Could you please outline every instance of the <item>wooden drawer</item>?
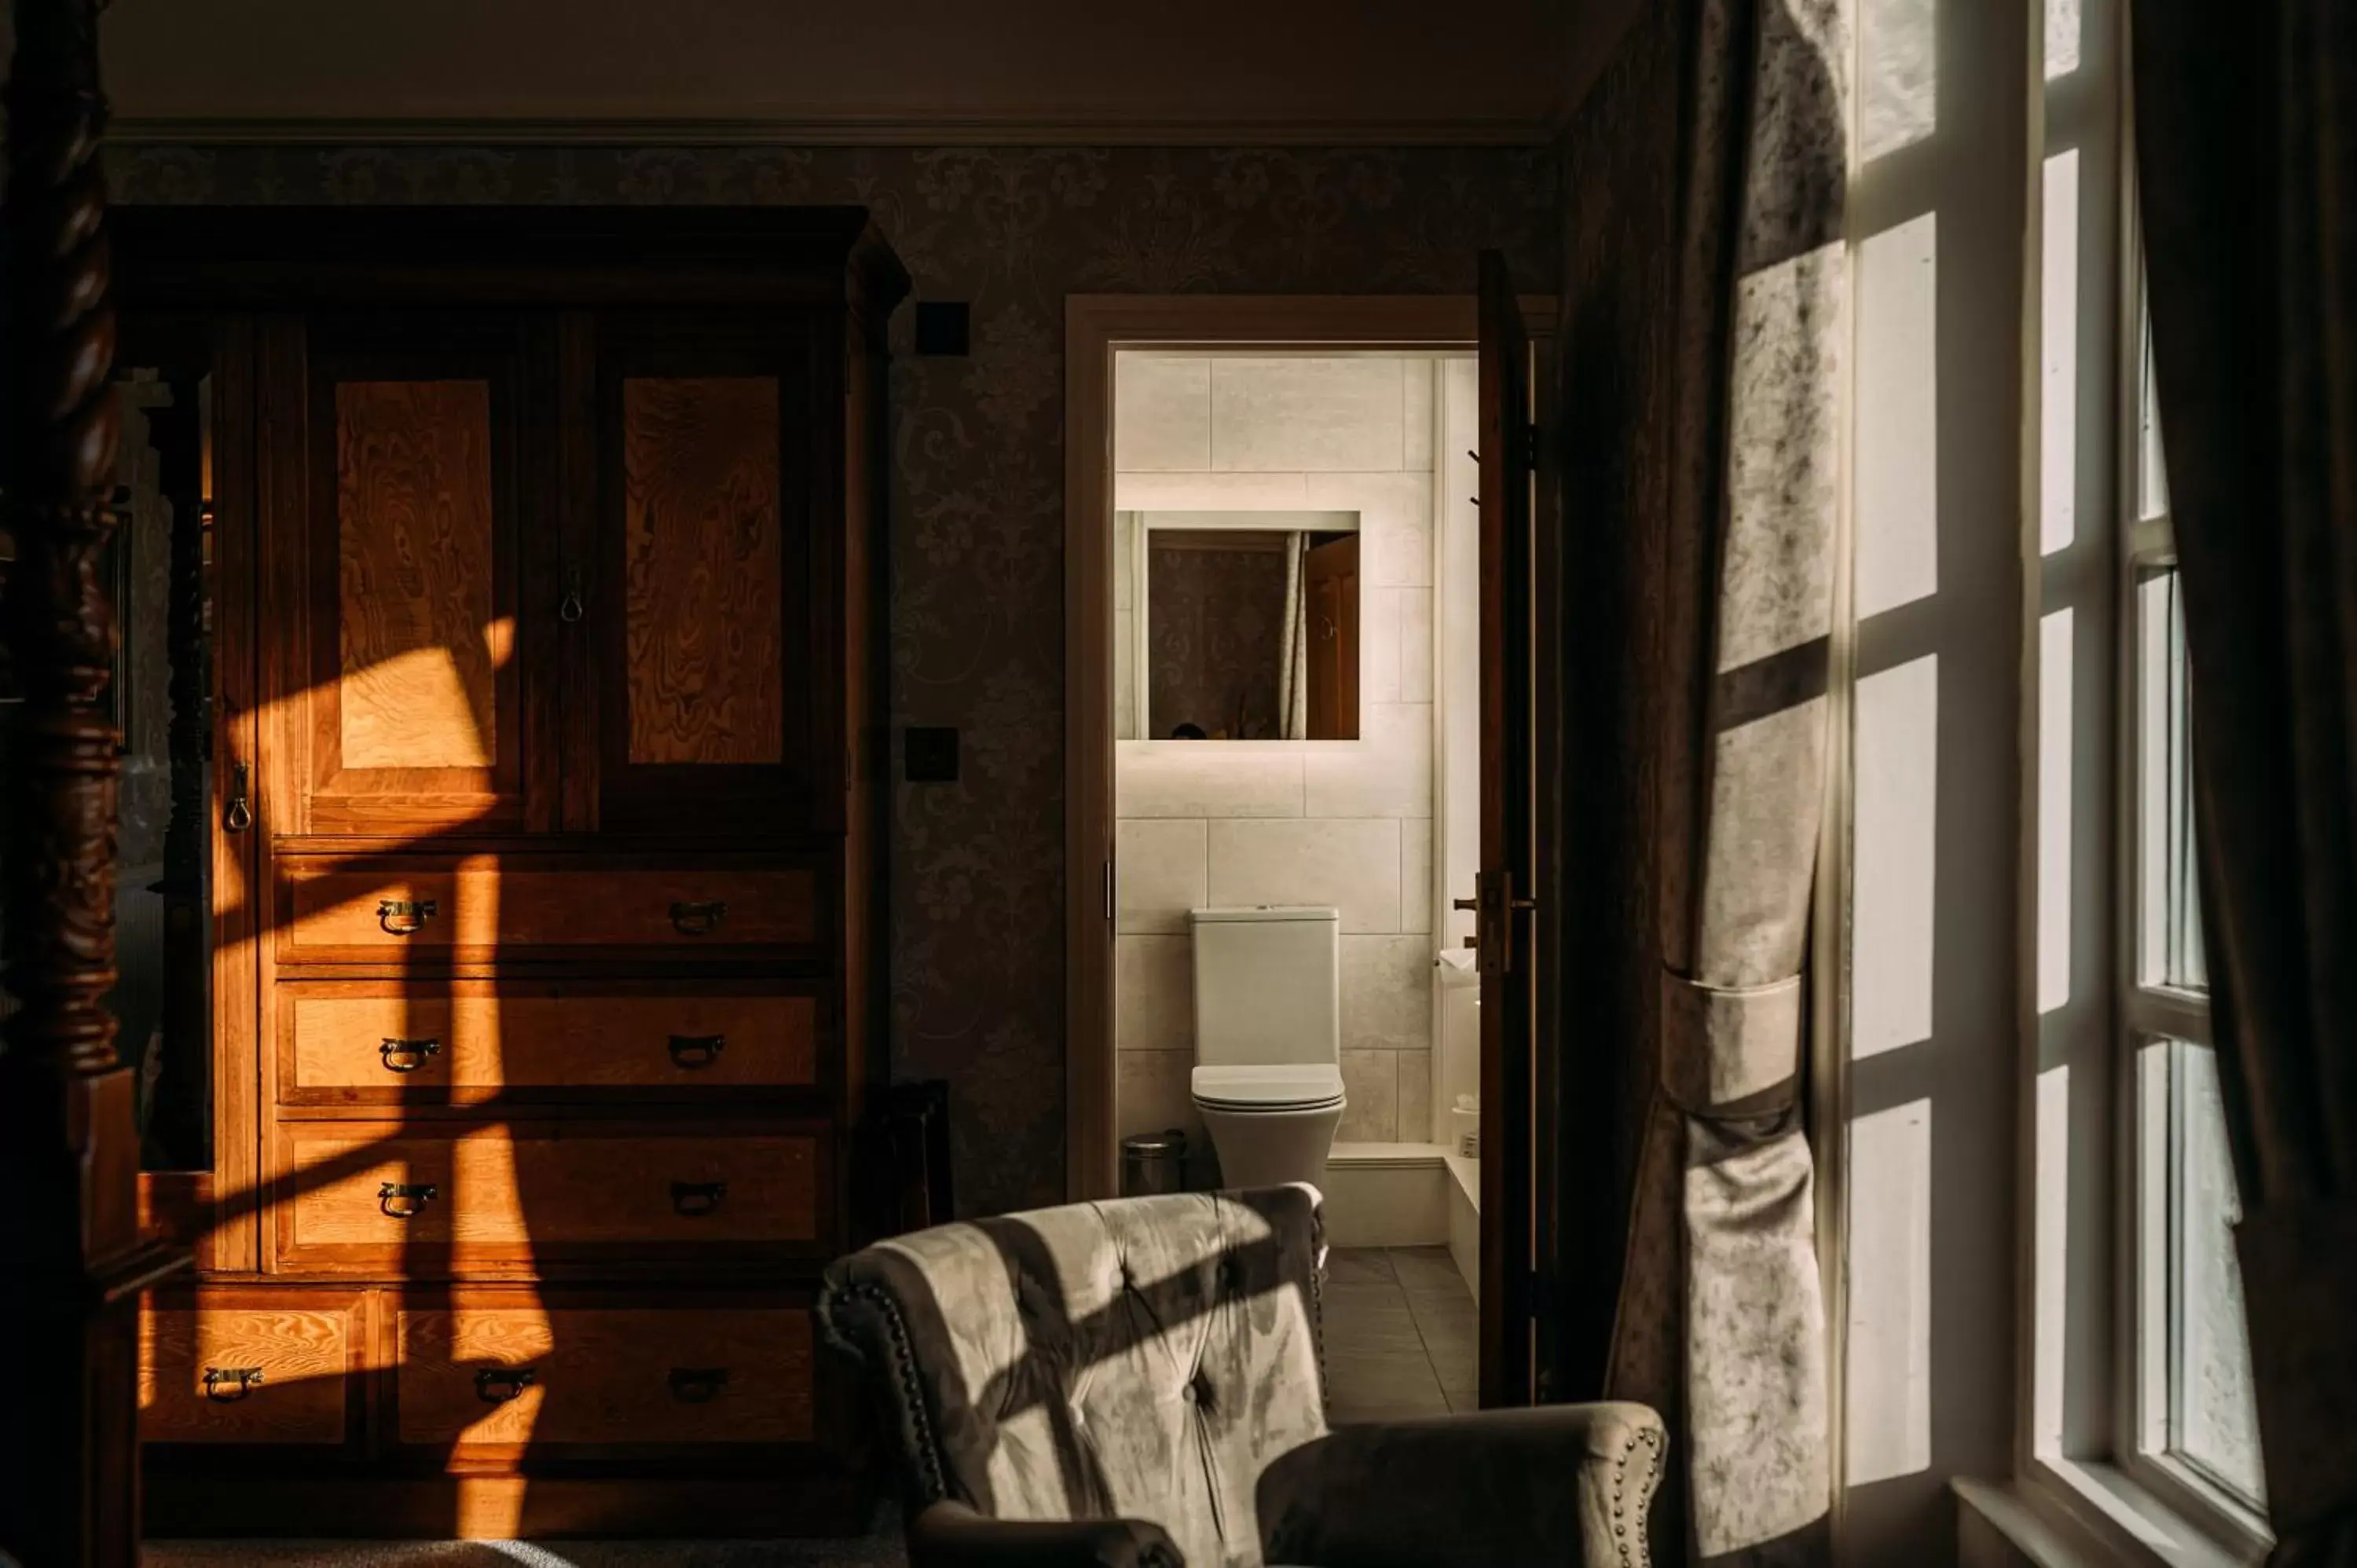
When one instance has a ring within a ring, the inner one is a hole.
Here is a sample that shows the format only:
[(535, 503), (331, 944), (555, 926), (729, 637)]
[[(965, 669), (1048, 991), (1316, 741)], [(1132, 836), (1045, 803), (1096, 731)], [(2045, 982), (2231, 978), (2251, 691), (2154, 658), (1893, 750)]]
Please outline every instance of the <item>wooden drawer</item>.
[(807, 991), (772, 983), (694, 980), (645, 984), (460, 981), (344, 980), (282, 982), (275, 997), (279, 1046), (276, 1099), (285, 1105), (478, 1104), (491, 1101), (684, 1101), (807, 1088), (818, 1083), (820, 1001)]
[(821, 931), (817, 875), (810, 865), (744, 854), (707, 863), (613, 856), (557, 861), (543, 855), (487, 854), (468, 856), (282, 857), (275, 954), (278, 963), (403, 963), (416, 960), (482, 963), (510, 959), (578, 957), (590, 950), (623, 950), (665, 955), (816, 957)]
[(684, 1122), (645, 1124), (587, 1122), (501, 1124), (438, 1136), (414, 1124), (331, 1121), (279, 1123), (273, 1132), (272, 1189), (276, 1268), (329, 1273), (533, 1273), (553, 1266), (597, 1265), (630, 1272), (687, 1264), (745, 1267), (829, 1253), (825, 1129), (806, 1124)]
[(234, 1287), (156, 1294), (142, 1304), (139, 1367), (140, 1433), (145, 1443), (197, 1444), (343, 1444), (357, 1428), (361, 1407), (357, 1380), (367, 1361), (361, 1296), (355, 1293)]
[(574, 1305), (479, 1291), (409, 1298), (398, 1311), (393, 1430), (403, 1445), (429, 1445), (485, 1461), (559, 1445), (617, 1447), (806, 1443), (813, 1436), (813, 1322), (808, 1309), (796, 1305)]

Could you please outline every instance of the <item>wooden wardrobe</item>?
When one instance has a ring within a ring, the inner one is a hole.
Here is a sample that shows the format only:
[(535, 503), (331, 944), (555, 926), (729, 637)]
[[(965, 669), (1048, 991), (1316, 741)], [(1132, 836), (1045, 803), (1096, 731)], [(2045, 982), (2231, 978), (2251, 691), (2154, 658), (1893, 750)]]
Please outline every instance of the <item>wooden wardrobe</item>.
[(856, 1240), (856, 1128), (882, 1071), (884, 328), (909, 280), (861, 209), (125, 209), (113, 216), (124, 337), (117, 371), (201, 391), (209, 758), (204, 762), (208, 1030), (198, 1087), (200, 1159), (145, 1178), (151, 1215), (194, 1243), (199, 1268), (145, 1302), (138, 1372), (151, 1535), (726, 1535), (835, 1532), (856, 1523), (850, 1399), (816, 1344), (811, 1309), (819, 1268)]

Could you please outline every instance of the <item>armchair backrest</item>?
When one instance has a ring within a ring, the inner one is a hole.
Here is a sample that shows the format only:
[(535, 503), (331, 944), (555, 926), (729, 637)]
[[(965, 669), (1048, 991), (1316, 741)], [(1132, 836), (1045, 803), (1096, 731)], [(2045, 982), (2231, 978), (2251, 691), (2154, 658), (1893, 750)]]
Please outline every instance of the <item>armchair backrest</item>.
[(1254, 1487), (1272, 1460), (1326, 1432), (1318, 1333), (1322, 1225), (1315, 1189), (1296, 1186), (1249, 1192), (1162, 1196), (1075, 1205), (931, 1229), (869, 1247), (830, 1269), (820, 1313), (831, 1337), (853, 1349), (881, 1378), (920, 1506), (949, 1498), (1001, 1520), (1141, 1519), (1163, 1525), (1196, 1568), (1258, 1568), (1261, 1560)]

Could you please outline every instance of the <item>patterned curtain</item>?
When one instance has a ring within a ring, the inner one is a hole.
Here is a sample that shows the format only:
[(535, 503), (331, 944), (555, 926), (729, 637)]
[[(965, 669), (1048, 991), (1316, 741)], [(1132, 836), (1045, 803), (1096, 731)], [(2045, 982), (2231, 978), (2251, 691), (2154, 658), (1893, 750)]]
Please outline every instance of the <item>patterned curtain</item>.
[(2219, 1077), (2244, 1216), (2237, 1232), (2269, 1509), (2279, 1565), (2357, 1565), (2357, 10), (2345, 0), (2255, 0), (2231, 15), (2193, 0), (2140, 0), (2134, 12), (2135, 101), (2155, 369), (2187, 625), (2197, 827)]
[(1829, 1553), (1831, 1466), (1825, 1327), (1815, 1240), (1813, 1158), (1802, 1114), (1807, 937), (1824, 791), (1827, 663), (1840, 509), (1847, 274), (1845, 229), (1851, 0), (1684, 0), (1674, 271), (1663, 306), (1674, 323), (1656, 375), (1666, 436), (1648, 448), (1663, 469), (1639, 521), (1655, 532), (1658, 598), (1649, 687), (1654, 1005), (1650, 1011), (1652, 1080), (1631, 1195), (1606, 1391), (1663, 1409), (1684, 1468), (1654, 1533), (1704, 1563), (1818, 1563)]

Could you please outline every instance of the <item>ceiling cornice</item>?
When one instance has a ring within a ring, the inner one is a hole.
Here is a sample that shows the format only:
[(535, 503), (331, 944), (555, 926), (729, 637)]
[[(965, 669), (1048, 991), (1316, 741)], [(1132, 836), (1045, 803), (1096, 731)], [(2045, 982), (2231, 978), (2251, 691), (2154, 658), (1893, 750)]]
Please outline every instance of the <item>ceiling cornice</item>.
[(783, 146), (1539, 146), (1554, 139), (1553, 114), (1543, 120), (1195, 122), (1005, 119), (833, 119), (808, 121), (772, 118), (542, 120), (526, 119), (124, 117), (110, 122), (109, 141), (130, 145)]

